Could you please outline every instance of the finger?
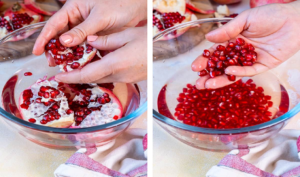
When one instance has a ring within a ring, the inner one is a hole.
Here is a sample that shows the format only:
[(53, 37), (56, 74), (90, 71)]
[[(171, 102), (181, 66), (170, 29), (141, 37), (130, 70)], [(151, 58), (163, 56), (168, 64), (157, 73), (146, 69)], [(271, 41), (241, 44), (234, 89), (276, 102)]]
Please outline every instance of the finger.
[(247, 22), (248, 12), (249, 11), (245, 11), (237, 16), (226, 24), (221, 27), (206, 34), (206, 39), (212, 42), (217, 43), (221, 43), (227, 41), (236, 37), (244, 30)]
[(202, 89), (206, 89), (205, 85), (206, 81), (210, 78), (209, 75), (204, 75), (206, 76), (201, 76), (198, 80), (197, 78), (196, 84), (196, 88), (200, 90)]
[[(84, 21), (65, 33), (60, 36), (60, 41), (63, 45), (67, 47), (71, 47), (77, 45), (78, 45), (85, 41), (88, 35), (93, 35), (102, 30), (106, 27), (104, 21), (102, 24), (100, 18), (96, 18), (96, 21), (93, 15), (96, 15), (93, 13), (91, 13)], [(90, 26), (94, 24), (96, 25), (92, 26)]]
[[(206, 68), (208, 59), (207, 58), (202, 56), (203, 55), (201, 55), (197, 57), (193, 62), (191, 66), (193, 71), (197, 72), (201, 71)], [(210, 52), (212, 51), (211, 49)]]
[(260, 63), (256, 63), (252, 66), (230, 66), (225, 69), (225, 73), (229, 75), (234, 75), (242, 77), (245, 76), (253, 76), (266, 71), (269, 69), (268, 67)]
[(107, 58), (108, 55), (99, 60), (88, 64), (87, 65), (80, 69), (73, 70), (69, 72), (61, 73), (60, 73), (54, 77), (58, 81), (66, 83), (93, 83), (100, 78), (102, 78), (108, 75), (112, 74), (112, 62), (108, 59)]
[(135, 30), (137, 29), (130, 28), (120, 32), (102, 36), (88, 36), (87, 40), (90, 45), (100, 50), (113, 50), (119, 48), (123, 46), (127, 43), (133, 39), (133, 34), (135, 34)]
[(227, 77), (227, 75), (223, 75), (219, 76), (216, 76), (218, 77), (208, 79), (205, 83), (205, 88), (208, 88), (213, 89), (223, 87), (227, 85), (231, 84), (242, 78), (243, 77), (236, 77), (236, 81), (229, 81)]
[(33, 49), (32, 53), (36, 55), (40, 55), (44, 53), (44, 49), (46, 44), (61, 31), (65, 30), (67, 28), (68, 22), (68, 17), (66, 13), (65, 14), (65, 10), (61, 9), (61, 10), (54, 14), (49, 20), (44, 27), (36, 41), (34, 46)]

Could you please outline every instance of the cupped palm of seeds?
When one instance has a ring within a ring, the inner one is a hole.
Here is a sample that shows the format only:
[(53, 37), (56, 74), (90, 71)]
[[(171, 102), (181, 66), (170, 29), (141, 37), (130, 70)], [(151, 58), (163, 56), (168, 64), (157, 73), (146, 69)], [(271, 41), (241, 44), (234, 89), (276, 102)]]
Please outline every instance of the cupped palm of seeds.
[[(203, 76), (208, 75), (212, 78), (225, 74), (225, 69), (230, 66), (252, 66), (257, 60), (257, 53), (254, 51), (255, 49), (253, 45), (249, 43), (246, 43), (244, 39), (240, 38), (237, 38), (235, 42), (229, 42), (227, 46), (226, 47), (222, 45), (218, 45), (215, 51), (211, 52), (208, 50), (204, 50), (203, 55), (204, 57), (208, 58), (207, 65), (206, 69), (203, 70), (198, 73), (199, 76)], [(228, 80), (233, 81), (237, 80), (235, 75), (228, 75), (227, 74)]]

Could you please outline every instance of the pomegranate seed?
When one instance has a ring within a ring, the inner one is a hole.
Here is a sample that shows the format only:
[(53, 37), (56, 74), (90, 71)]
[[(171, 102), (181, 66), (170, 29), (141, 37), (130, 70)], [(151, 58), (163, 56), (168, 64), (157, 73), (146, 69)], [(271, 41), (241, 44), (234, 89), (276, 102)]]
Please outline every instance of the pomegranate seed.
[(69, 109), (65, 112), (68, 114), (68, 115), (73, 113), (73, 110)]
[(76, 69), (79, 68), (80, 64), (77, 62), (73, 62), (75, 63), (72, 63), (71, 67), (72, 69)]
[(236, 80), (236, 76), (234, 75), (227, 75), (228, 80), (231, 81), (235, 81)]
[(207, 70), (203, 70), (201, 71), (200, 71), (198, 75), (200, 76), (204, 76), (208, 74)]
[(208, 50), (204, 50), (203, 55), (204, 57), (208, 58), (210, 55), (210, 51)]
[(113, 118), (114, 120), (118, 120), (119, 118), (116, 114)]
[(32, 118), (31, 118), (27, 120), (31, 123), (35, 123), (36, 121), (36, 119)]
[(43, 120), (40, 121), (41, 124), (46, 124), (47, 122), (47, 121), (43, 119)]

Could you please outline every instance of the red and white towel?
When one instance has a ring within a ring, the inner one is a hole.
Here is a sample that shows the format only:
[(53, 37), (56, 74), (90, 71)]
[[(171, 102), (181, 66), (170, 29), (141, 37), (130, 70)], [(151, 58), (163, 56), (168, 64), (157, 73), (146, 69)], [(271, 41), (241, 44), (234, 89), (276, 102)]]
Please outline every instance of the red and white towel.
[(96, 148), (80, 149), (71, 157), (70, 157), (66, 163), (59, 166), (54, 173), (55, 177), (147, 177), (147, 139), (146, 130), (142, 129), (128, 129), (114, 141), (110, 143), (100, 147)]
[(282, 130), (279, 134), (263, 144), (257, 147), (250, 149), (237, 150), (233, 150), (222, 159), (218, 165), (214, 166), (207, 172), (206, 177), (300, 177), (300, 130)]

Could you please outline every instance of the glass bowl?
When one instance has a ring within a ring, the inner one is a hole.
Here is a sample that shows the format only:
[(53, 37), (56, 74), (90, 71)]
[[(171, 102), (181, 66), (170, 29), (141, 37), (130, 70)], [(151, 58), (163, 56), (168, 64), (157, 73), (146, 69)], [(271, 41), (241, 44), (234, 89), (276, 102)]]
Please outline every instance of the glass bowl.
[[(222, 22), (228, 22), (232, 18), (211, 18), (209, 19), (202, 19), (181, 24), (166, 30), (154, 36), (153, 51), (153, 105), (154, 109), (153, 112), (155, 122), (167, 132), (177, 139), (186, 144), (196, 148), (212, 151), (227, 151), (238, 148), (252, 148), (262, 144), (270, 138), (275, 135), (287, 124), (289, 119), (296, 115), (300, 110), (300, 87), (299, 83), (300, 77), (300, 60), (297, 58), (292, 58), (276, 68), (261, 74), (251, 77), (257, 85), (263, 87), (266, 95), (271, 95), (275, 106), (285, 109), (284, 113), (282, 113), (277, 117), (268, 122), (253, 126), (236, 129), (221, 129), (203, 128), (187, 125), (167, 117), (161, 114), (158, 109), (158, 99), (161, 89), (166, 86), (165, 97), (167, 108), (173, 116), (178, 102), (176, 99), (183, 88), (189, 83), (194, 85), (197, 78), (199, 78), (198, 73), (191, 71), (191, 64), (196, 57), (202, 54), (203, 50), (208, 48), (214, 44), (205, 39), (205, 34), (214, 29)], [(179, 31), (187, 31), (179, 36), (174, 35), (174, 30)], [(244, 81), (250, 78), (243, 78)]]
[[(18, 102), (21, 92), (26, 89), (38, 79), (46, 76), (50, 77), (56, 75), (59, 71), (58, 67), (49, 67), (45, 55), (35, 56), (31, 54), (33, 46), (37, 38), (46, 23), (44, 22), (27, 26), (11, 33), (0, 40), (0, 70), (2, 71), (0, 84), (1, 92), (1, 105), (0, 110), (1, 120), (14, 131), (17, 132), (29, 140), (35, 143), (51, 148), (63, 148), (100, 146), (114, 140), (116, 136), (125, 131), (135, 120), (139, 116), (147, 110), (147, 86), (145, 81), (134, 84), (114, 83), (115, 87), (113, 92), (119, 97), (124, 109), (124, 117), (113, 122), (97, 126), (85, 128), (53, 128), (30, 123), (20, 119), (19, 107)], [(24, 76), (24, 72), (31, 72), (33, 76)]]

